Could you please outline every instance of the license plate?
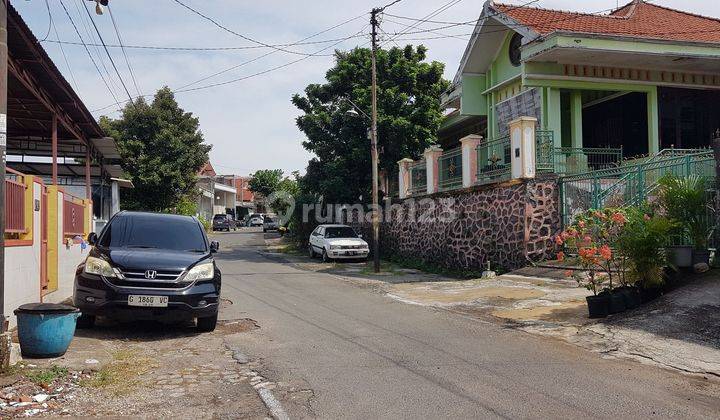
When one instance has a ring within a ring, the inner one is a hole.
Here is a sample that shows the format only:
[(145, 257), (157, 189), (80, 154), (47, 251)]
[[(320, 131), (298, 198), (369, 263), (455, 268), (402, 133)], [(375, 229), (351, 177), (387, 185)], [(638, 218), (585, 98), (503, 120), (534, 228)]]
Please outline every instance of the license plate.
[(350, 251), (349, 250), (348, 255), (354, 256), (357, 255), (357, 252), (355, 251)]
[(169, 299), (168, 296), (159, 296), (137, 295), (128, 295), (128, 306), (155, 307), (167, 307)]

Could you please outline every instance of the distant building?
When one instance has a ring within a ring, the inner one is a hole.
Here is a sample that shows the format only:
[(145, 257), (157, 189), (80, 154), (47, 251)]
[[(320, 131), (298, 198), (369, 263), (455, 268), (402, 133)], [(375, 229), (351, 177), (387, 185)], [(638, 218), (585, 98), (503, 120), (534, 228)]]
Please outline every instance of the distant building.
[(198, 174), (198, 181), (197, 185), (199, 190), (197, 216), (210, 221), (215, 214), (230, 214), (237, 217), (236, 203), (237, 193), (233, 176), (218, 176), (210, 162), (207, 162), (201, 169)]

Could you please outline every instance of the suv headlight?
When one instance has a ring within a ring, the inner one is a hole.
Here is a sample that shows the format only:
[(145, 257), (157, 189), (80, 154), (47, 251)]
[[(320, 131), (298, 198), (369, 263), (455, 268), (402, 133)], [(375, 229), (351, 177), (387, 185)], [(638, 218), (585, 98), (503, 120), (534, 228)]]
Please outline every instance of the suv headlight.
[(90, 256), (87, 259), (85, 263), (85, 273), (97, 275), (106, 277), (115, 279), (116, 275), (113, 269), (109, 263), (103, 259)]
[(214, 265), (212, 262), (208, 262), (197, 265), (191, 269), (185, 277), (185, 281), (209, 280), (214, 278)]

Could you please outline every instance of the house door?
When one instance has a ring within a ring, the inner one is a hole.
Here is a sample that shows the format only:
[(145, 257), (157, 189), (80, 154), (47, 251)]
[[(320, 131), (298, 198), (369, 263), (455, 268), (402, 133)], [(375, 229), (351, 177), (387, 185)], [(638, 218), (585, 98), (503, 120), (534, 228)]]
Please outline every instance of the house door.
[(41, 222), (40, 261), (40, 271), (41, 293), (44, 294), (47, 292), (49, 282), (47, 265), (48, 255), (48, 218), (47, 203), (48, 195), (46, 187), (43, 185), (41, 196), (41, 212), (40, 216)]

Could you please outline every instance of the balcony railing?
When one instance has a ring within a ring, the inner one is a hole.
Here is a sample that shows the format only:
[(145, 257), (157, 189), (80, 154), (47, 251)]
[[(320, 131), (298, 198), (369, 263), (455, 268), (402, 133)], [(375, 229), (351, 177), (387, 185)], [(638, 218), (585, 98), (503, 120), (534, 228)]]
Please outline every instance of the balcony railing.
[(426, 193), (427, 189), (427, 169), (425, 160), (421, 160), (412, 164), (409, 169), (410, 184), (411, 186), (409, 190), (410, 194), (421, 194)]
[(569, 175), (612, 168), (622, 165), (623, 156), (623, 152), (622, 148), (575, 148), (563, 147), (561, 148), (555, 148), (553, 153), (554, 163), (554, 172), (563, 175)]
[(25, 192), (27, 187), (23, 182), (23, 175), (8, 168), (5, 181), (5, 218), (6, 222), (5, 233), (15, 234), (28, 232), (25, 224)]
[(462, 172), (462, 155), (461, 148), (457, 148), (442, 153), (438, 161), (438, 172), (439, 170), (438, 187), (441, 190), (448, 190), (461, 187), (463, 183)]
[(480, 145), (476, 148), (477, 154), (477, 180), (478, 184), (485, 184), (503, 181), (510, 178), (511, 173), (510, 136), (505, 136)]

